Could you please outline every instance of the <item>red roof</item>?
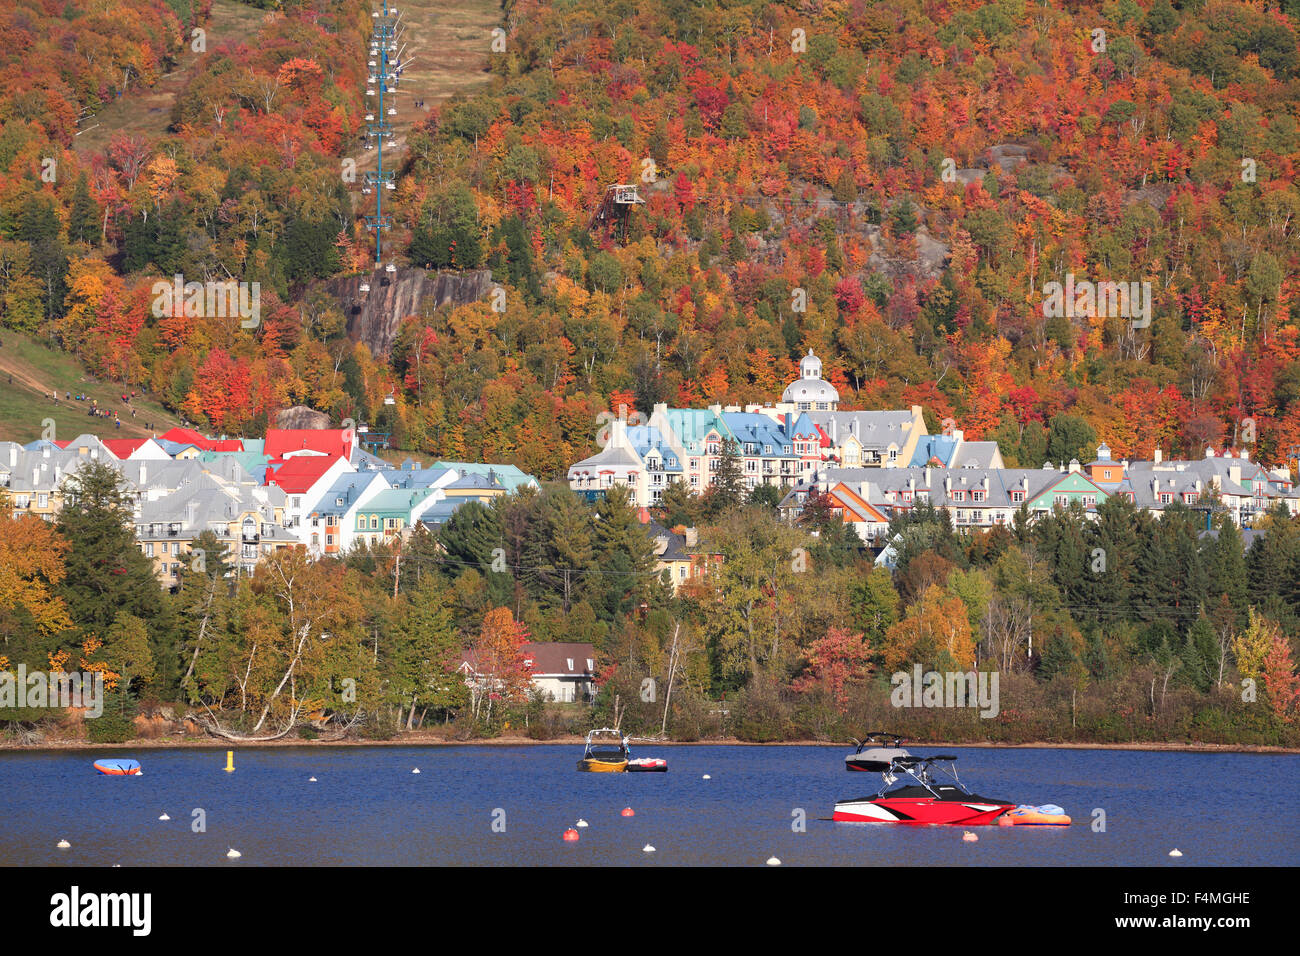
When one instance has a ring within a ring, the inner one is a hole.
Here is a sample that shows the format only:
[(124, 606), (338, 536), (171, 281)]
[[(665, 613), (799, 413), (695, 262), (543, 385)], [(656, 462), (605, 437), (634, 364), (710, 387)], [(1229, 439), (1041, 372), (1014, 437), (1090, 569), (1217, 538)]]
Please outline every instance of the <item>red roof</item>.
[(532, 674), (551, 674), (569, 676), (582, 676), (589, 675), (595, 670), (588, 662), (594, 663), (595, 654), (593, 646), (588, 643), (555, 642), (522, 643), (520, 650)]
[(126, 460), (136, 450), (145, 443), (146, 439), (141, 438), (137, 439), (101, 439), (101, 444), (119, 460)]
[(236, 439), (213, 439), (205, 436), (193, 429), (179, 427), (175, 427), (161, 435), (157, 436), (158, 440), (193, 445), (204, 451), (212, 451), (235, 452), (243, 450), (242, 440)]
[(355, 434), (346, 429), (268, 429), (263, 450), (269, 458), (280, 458), (296, 452), (308, 451), (334, 458), (350, 459), (351, 452), (355, 444)]
[(296, 456), (292, 458), (269, 461), (266, 476), (266, 485), (276, 485), (288, 494), (302, 494), (309, 490), (335, 462), (337, 458), (324, 456)]

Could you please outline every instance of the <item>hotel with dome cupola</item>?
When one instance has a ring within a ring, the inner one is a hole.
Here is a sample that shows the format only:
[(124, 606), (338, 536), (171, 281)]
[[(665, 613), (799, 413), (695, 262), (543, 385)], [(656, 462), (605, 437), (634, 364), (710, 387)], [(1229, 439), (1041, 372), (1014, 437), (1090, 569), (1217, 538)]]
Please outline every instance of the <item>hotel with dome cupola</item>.
[(798, 411), (837, 411), (839, 402), (839, 395), (837, 389), (822, 377), (822, 362), (810, 349), (800, 362), (800, 378), (792, 383), (785, 389), (778, 410), (783, 406), (789, 406), (789, 410)]
[(1213, 486), (1237, 523), (1282, 499), (1292, 514), (1300, 513), (1300, 495), (1285, 468), (1267, 472), (1241, 454), (1207, 452), (1205, 462), (1163, 462), (1158, 448), (1151, 463), (1113, 460), (1107, 444), (1098, 446), (1096, 459), (1085, 466), (1076, 461), (1042, 468), (1006, 468), (996, 440), (968, 440), (952, 419), (943, 420), (942, 432), (930, 434), (919, 405), (897, 410), (841, 410), (839, 391), (823, 377), (823, 362), (810, 348), (799, 362), (799, 377), (784, 389), (779, 401), (741, 406), (712, 405), (702, 409), (672, 408), (662, 403), (610, 423), (602, 450), (568, 468), (569, 488), (588, 501), (600, 500), (612, 486), (627, 486), (638, 508), (654, 508), (673, 481), (700, 495), (713, 486), (727, 446), (733, 442), (746, 487), (773, 486), (784, 491), (777, 511), (793, 519), (812, 494), (827, 494), (831, 507), (867, 544), (878, 545), (887, 531), (891, 515), (923, 501), (949, 510), (958, 530), (1008, 525), (1022, 506), (1036, 517), (1077, 501), (1092, 515), (1102, 500), (1116, 494), (1156, 514), (1175, 499), (1191, 507)]
[(669, 484), (677, 479), (694, 493), (702, 493), (713, 483), (726, 442), (735, 441), (745, 481), (750, 488), (765, 484), (788, 489), (807, 482), (823, 466), (902, 468), (912, 460), (927, 432), (919, 405), (904, 411), (839, 411), (840, 397), (836, 388), (824, 378), (822, 361), (810, 349), (800, 362), (800, 377), (787, 386), (778, 402), (740, 406), (713, 405), (703, 409), (672, 408), (657, 403), (648, 416), (639, 411), (628, 420), (611, 422), (603, 450), (569, 468), (569, 488), (591, 501), (601, 498), (609, 487), (625, 484), (639, 507), (656, 505)]

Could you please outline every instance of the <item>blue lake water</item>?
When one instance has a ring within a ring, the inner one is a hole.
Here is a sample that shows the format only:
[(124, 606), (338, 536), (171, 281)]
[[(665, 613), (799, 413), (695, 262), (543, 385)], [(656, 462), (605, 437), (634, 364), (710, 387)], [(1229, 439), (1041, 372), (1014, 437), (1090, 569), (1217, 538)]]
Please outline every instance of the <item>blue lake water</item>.
[[(581, 746), (300, 747), (235, 750), (236, 772), (224, 773), (225, 750), (106, 751), (102, 756), (138, 757), (145, 773), (137, 778), (102, 776), (91, 768), (96, 752), (0, 753), (0, 866), (469, 865), (756, 865), (775, 855), (786, 865), (1293, 865), (1300, 861), (1300, 792), (1295, 755), (1205, 754), (1029, 749), (942, 748), (958, 754), (963, 783), (976, 793), (1020, 803), (1059, 803), (1076, 821), (1070, 828), (980, 827), (978, 843), (962, 842), (962, 828), (829, 823), (835, 799), (873, 794), (880, 777), (843, 770), (844, 747), (650, 746), (634, 747), (636, 755), (667, 757), (668, 774), (583, 774), (575, 769)], [(589, 823), (577, 843), (562, 843), (561, 834), (581, 817)], [(204, 811), (207, 832), (192, 832), (195, 808)], [(1094, 808), (1105, 811), (1105, 832), (1093, 831)], [(807, 820), (803, 833), (793, 829), (800, 809)], [(231, 846), (243, 855), (237, 862), (225, 859)], [(1185, 854), (1179, 861), (1167, 857), (1175, 846)]]

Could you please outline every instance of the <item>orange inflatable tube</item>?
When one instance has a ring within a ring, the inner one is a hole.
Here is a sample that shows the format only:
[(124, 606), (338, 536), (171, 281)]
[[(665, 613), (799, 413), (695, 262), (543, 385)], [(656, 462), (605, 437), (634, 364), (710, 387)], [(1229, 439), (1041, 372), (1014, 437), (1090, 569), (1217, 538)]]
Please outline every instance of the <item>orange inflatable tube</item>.
[(1028, 825), (1037, 826), (1067, 826), (1071, 824), (1071, 818), (1059, 807), (1054, 805), (1034, 806), (1023, 805), (1007, 812), (998, 819), (998, 826)]

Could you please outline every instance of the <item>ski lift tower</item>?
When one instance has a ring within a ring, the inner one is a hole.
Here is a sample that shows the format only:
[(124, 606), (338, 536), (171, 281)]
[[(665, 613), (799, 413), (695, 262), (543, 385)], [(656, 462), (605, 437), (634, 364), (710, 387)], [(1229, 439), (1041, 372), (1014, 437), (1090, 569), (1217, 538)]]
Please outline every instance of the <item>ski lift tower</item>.
[[(367, 172), (363, 178), (363, 194), (374, 193), (374, 214), (365, 216), (366, 227), (375, 233), (375, 268), (382, 267), (382, 232), (392, 227), (392, 218), (384, 212), (383, 201), (384, 192), (395, 190), (394, 173), (384, 168), (385, 142), (393, 137), (392, 127), (388, 122), (388, 116), (396, 114), (393, 98), (397, 83), (397, 75), (390, 65), (390, 55), (397, 52), (397, 42), (401, 27), (397, 9), (389, 7), (388, 0), (382, 0), (382, 11), (372, 11), (373, 28), (369, 44), (367, 97), (378, 97), (374, 108), (367, 111), (367, 149), (377, 149), (377, 168), (375, 172)], [(389, 94), (389, 102), (385, 103), (385, 93)]]
[(607, 239), (612, 237), (620, 242), (627, 242), (627, 221), (633, 206), (644, 205), (645, 200), (639, 195), (638, 187), (634, 184), (613, 184), (608, 186), (600, 204), (593, 217), (589, 229), (594, 230), (599, 229)]

